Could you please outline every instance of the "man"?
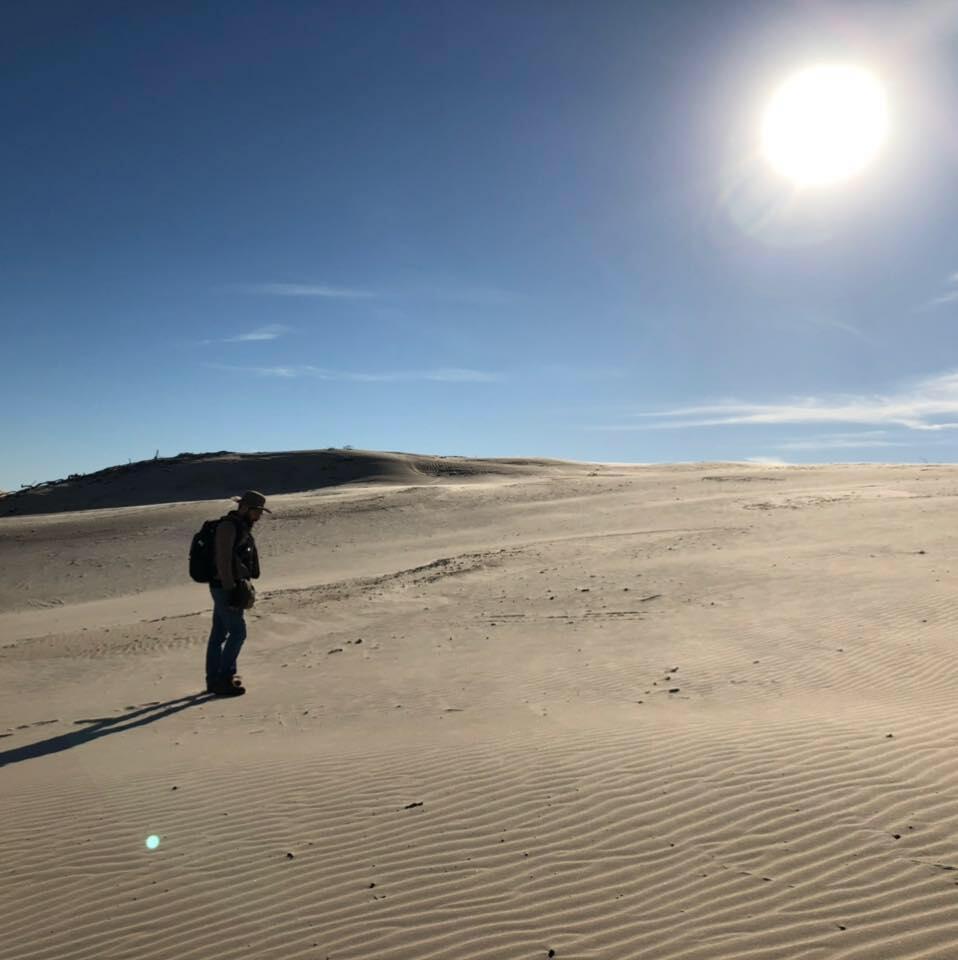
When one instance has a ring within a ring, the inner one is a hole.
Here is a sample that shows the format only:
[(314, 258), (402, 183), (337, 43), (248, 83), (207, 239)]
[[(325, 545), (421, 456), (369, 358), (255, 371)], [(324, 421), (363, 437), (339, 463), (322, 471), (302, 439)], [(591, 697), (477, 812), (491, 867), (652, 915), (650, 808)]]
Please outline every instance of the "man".
[(246, 692), (236, 675), (236, 661), (246, 637), (245, 611), (255, 603), (255, 591), (250, 581), (259, 577), (259, 560), (252, 528), (265, 512), (272, 513), (265, 505), (266, 501), (264, 494), (250, 490), (238, 498), (238, 507), (224, 516), (216, 527), (214, 543), (215, 576), (209, 584), (213, 602), (213, 617), (206, 658), (206, 691), (223, 696), (238, 696)]

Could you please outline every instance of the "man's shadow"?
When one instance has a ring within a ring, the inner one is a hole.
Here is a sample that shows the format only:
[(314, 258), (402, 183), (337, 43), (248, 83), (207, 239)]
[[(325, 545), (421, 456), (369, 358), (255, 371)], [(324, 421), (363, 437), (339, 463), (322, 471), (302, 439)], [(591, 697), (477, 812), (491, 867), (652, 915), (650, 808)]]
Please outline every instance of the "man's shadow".
[(194, 705), (210, 702), (215, 697), (206, 693), (196, 693), (171, 700), (164, 703), (154, 702), (117, 717), (107, 717), (76, 720), (73, 724), (86, 724), (85, 729), (63, 734), (20, 747), (0, 752), (0, 767), (69, 749), (111, 734), (123, 732), (157, 721)]

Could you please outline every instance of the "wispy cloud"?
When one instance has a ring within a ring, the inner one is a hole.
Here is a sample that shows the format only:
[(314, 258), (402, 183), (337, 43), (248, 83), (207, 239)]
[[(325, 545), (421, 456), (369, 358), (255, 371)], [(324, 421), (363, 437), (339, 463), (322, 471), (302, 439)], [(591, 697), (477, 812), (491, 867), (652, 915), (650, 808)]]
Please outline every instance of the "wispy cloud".
[(931, 301), (931, 305), (939, 305), (958, 301), (958, 289), (955, 289)]
[(445, 368), (423, 371), (404, 371), (361, 373), (353, 373), (326, 371), (316, 371), (310, 367), (310, 371), (318, 375), (322, 375), (329, 379), (342, 379), (363, 382), (396, 382), (429, 381), (458, 383), (477, 382), (494, 382), (502, 379), (500, 374), (461, 368)]
[(455, 383), (477, 383), (496, 382), (503, 379), (501, 374), (462, 368), (442, 368), (418, 371), (392, 371), (366, 372), (344, 371), (305, 365), (243, 367), (223, 364), (207, 363), (208, 367), (225, 370), (239, 370), (259, 376), (285, 379), (306, 378), (333, 381), (344, 381), (370, 383), (382, 383), (427, 381)]
[(954, 272), (948, 277), (945, 284), (946, 288), (945, 292), (941, 295), (931, 300), (926, 306), (931, 307), (958, 301), (958, 272)]
[(233, 342), (264, 341), (277, 339), (285, 333), (289, 332), (290, 328), (284, 325), (278, 324), (272, 324), (253, 331), (225, 339), (223, 342)]
[(287, 297), (303, 297), (345, 299), (367, 299), (376, 298), (376, 294), (370, 291), (350, 288), (344, 288), (323, 284), (281, 283), (232, 284), (228, 289), (235, 292), (256, 295)]
[(257, 342), (274, 340), (291, 331), (290, 327), (280, 324), (271, 324), (248, 332), (222, 338), (199, 340), (202, 345), (221, 343)]
[(354, 299), (388, 301), (428, 301), (448, 304), (485, 307), (501, 307), (526, 302), (527, 298), (523, 294), (500, 288), (442, 284), (417, 285), (390, 290), (372, 290), (342, 287), (327, 284), (266, 282), (227, 285), (224, 289), (230, 292), (249, 295), (294, 298), (323, 298), (345, 300)]
[(829, 434), (776, 444), (773, 449), (792, 451), (893, 447), (911, 446), (911, 443), (886, 439), (888, 431), (867, 431), (861, 433)]
[(917, 431), (941, 431), (958, 429), (958, 421), (950, 418), (958, 417), (958, 370), (917, 381), (910, 387), (888, 395), (866, 396), (842, 395), (826, 398), (797, 398), (782, 402), (758, 404), (733, 401), (632, 414), (643, 422), (591, 427), (595, 430), (620, 431), (682, 429), (729, 425), (758, 424), (813, 424), (840, 423), (905, 427)]
[(875, 343), (874, 339), (859, 328), (849, 323), (843, 321), (822, 317), (816, 317), (809, 320), (812, 324), (820, 327), (827, 328), (836, 329), (852, 335), (870, 343)]

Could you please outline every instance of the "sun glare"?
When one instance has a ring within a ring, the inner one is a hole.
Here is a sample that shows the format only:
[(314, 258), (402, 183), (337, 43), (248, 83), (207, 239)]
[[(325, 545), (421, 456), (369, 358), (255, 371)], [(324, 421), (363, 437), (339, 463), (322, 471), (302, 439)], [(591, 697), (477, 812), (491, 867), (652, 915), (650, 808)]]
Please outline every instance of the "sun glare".
[(806, 69), (788, 78), (775, 92), (766, 107), (761, 126), (761, 143), (764, 156), (776, 171), (801, 186), (825, 186), (848, 179), (863, 170), (876, 155), (886, 137), (888, 124), (887, 105), (883, 88), (875, 75), (859, 67), (822, 65)]

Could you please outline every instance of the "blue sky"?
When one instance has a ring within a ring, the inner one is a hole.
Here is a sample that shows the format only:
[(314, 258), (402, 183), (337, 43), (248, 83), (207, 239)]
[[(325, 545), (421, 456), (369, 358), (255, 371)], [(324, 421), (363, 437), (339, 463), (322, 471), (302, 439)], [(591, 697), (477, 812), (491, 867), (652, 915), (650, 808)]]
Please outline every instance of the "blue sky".
[[(958, 4), (940, 3), (605, 2), (601, 0), (406, 0), (300, 3), (46, 4), (7, 10), (0, 46), (0, 324), (3, 334), (1, 490), (151, 456), (214, 450), (288, 450), (335, 446), (481, 456), (542, 456), (602, 460), (952, 461), (958, 451), (958, 191), (954, 190), (958, 148)], [(762, 161), (757, 147), (760, 111), (778, 81), (818, 61), (866, 64), (889, 94), (890, 130), (883, 150), (863, 175), (829, 188), (797, 189)]]

